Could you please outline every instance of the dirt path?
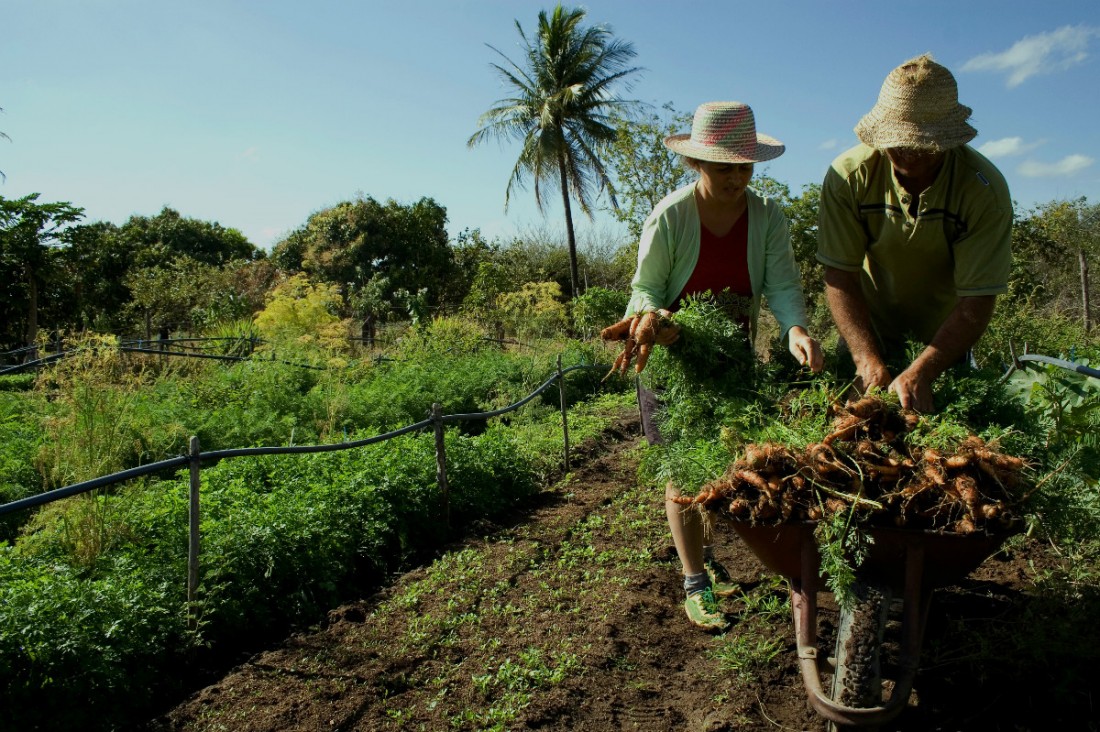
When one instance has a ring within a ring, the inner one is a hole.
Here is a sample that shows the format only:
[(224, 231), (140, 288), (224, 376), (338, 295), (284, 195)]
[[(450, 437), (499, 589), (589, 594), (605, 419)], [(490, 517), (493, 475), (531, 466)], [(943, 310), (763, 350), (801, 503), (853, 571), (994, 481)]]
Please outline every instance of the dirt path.
[[(504, 523), (471, 527), (471, 539), (454, 547), (433, 564), (401, 576), (386, 591), (333, 611), (324, 629), (290, 638), (281, 648), (259, 654), (151, 725), (157, 732), (211, 730), (660, 730), (824, 729), (824, 721), (808, 708), (797, 665), (785, 585), (765, 570), (729, 529), (720, 531), (714, 546), (746, 594), (725, 602), (735, 626), (718, 637), (693, 629), (682, 615), (679, 571), (657, 490), (637, 487), (637, 425), (627, 419), (579, 457), (577, 470)], [(1028, 643), (1002, 648), (1003, 639), (1035, 632), (1034, 615), (1046, 607), (1032, 596), (1037, 562), (1048, 563), (1037, 547), (1027, 545), (1010, 556), (991, 559), (962, 585), (938, 592), (924, 645), (926, 652), (911, 705), (888, 730), (1096, 730), (1100, 714), (1084, 669), (1096, 660), (1097, 597), (1083, 599), (1091, 650), (1069, 638), (1063, 647), (1042, 635), (1031, 638), (1047, 656), (1040, 665), (1019, 655)], [(823, 636), (829, 632), (833, 618), (826, 609), (821, 618)]]

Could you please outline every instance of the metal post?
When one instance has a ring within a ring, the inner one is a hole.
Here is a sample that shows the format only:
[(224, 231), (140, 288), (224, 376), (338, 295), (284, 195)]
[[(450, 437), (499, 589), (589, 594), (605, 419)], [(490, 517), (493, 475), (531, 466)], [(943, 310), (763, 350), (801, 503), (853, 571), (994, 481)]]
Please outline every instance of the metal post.
[(562, 417), (564, 448), (564, 470), (570, 471), (569, 438), (567, 407), (566, 388), (562, 366), (562, 361), (560, 353), (557, 357), (557, 365), (558, 381), (560, 397), (560, 405)]
[(201, 484), (200, 475), (200, 444), (197, 436), (191, 436), (189, 445), (190, 465), (189, 518), (188, 581), (187, 587), (188, 617), (188, 626), (192, 631), (197, 627), (197, 590), (199, 575), (200, 533), (199, 493)]
[(443, 417), (441, 404), (433, 403), (431, 411), (431, 418), (433, 422), (434, 430), (437, 466), (437, 483), (442, 493), (445, 525), (450, 528), (449, 489), (446, 471), (446, 464)]

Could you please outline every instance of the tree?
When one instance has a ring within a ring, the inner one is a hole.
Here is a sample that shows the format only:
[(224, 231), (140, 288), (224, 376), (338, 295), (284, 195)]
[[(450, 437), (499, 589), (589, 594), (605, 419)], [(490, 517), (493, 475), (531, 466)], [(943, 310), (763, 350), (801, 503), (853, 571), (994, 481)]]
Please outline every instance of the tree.
[(619, 221), (626, 224), (633, 242), (639, 241), (645, 220), (663, 197), (693, 180), (696, 174), (681, 164), (680, 158), (662, 143), (665, 138), (680, 131), (691, 124), (691, 116), (676, 111), (667, 103), (663, 108), (665, 115), (653, 113), (643, 118), (619, 118), (615, 119), (616, 137), (607, 152), (608, 167), (614, 177), (616, 193), (621, 202), (619, 207), (610, 207), (610, 212)]
[(1087, 263), (1100, 255), (1100, 206), (1088, 204), (1085, 198), (1072, 201), (1053, 201), (1039, 205), (1024, 213), (1018, 212), (1013, 223), (1012, 240), (1013, 259), (1007, 299), (1014, 308), (1026, 307), (1047, 314), (1051, 312), (1071, 314), (1086, 323), (1088, 314), (1084, 307), (1090, 293), (1082, 288), (1082, 275), (1087, 275)]
[[(0, 130), (0, 138), (6, 139), (10, 140), (10, 137), (6, 134)], [(6, 180), (6, 177), (2, 170), (0, 170), (0, 180)], [(4, 108), (0, 108), (0, 112), (2, 112)]]
[(154, 328), (164, 333), (187, 324), (192, 324), (198, 312), (210, 306), (225, 288), (216, 281), (221, 270), (209, 264), (181, 255), (163, 265), (132, 268), (123, 281), (133, 296), (128, 308), (144, 322), (145, 339), (151, 339)]
[(120, 227), (120, 235), (128, 241), (128, 245), (135, 253), (136, 259), (135, 264), (139, 266), (166, 266), (179, 256), (185, 256), (202, 263), (219, 266), (234, 260), (251, 260), (263, 256), (263, 252), (258, 249), (237, 229), (223, 227), (219, 223), (204, 221), (183, 216), (173, 209), (165, 207), (154, 217), (133, 216)]
[[(66, 226), (83, 217), (83, 210), (66, 202), (48, 203), (37, 203), (39, 194), (35, 193), (14, 201), (0, 196), (0, 271), (7, 274), (8, 286), (6, 294), (14, 299), (6, 299), (8, 305), (22, 301), (28, 303), (22, 313), (8, 313), (6, 321), (10, 329), (12, 322), (25, 319), (24, 344), (34, 343), (37, 337), (38, 325), (39, 292), (42, 281), (53, 263), (53, 248), (65, 242)], [(9, 338), (16, 335), (9, 331)]]
[(125, 328), (124, 312), (131, 299), (131, 293), (124, 280), (135, 260), (135, 252), (128, 241), (119, 235), (119, 228), (107, 221), (72, 226), (67, 235), (68, 246), (58, 252), (61, 265), (65, 272), (64, 291), (58, 299), (64, 301), (64, 310), (47, 314), (56, 325), (89, 328), (98, 332), (119, 332)]
[(446, 230), (447, 211), (432, 199), (424, 198), (408, 206), (390, 200), (382, 204), (370, 197), (361, 197), (312, 214), (304, 227), (293, 232), (273, 247), (272, 258), (291, 271), (299, 270), (308, 273), (314, 280), (333, 283), (349, 294), (354, 290), (360, 290), (377, 278), (384, 278), (386, 289), (377, 295), (389, 301), (401, 288), (415, 293), (425, 288), (431, 305), (435, 305), (442, 301), (454, 264)]
[(514, 186), (522, 186), (529, 175), (533, 179), (536, 202), (541, 212), (544, 203), (543, 184), (558, 179), (565, 215), (573, 297), (578, 294), (579, 280), (571, 201), (575, 199), (583, 212), (591, 218), (593, 189), (608, 192), (612, 206), (617, 206), (613, 185), (599, 154), (616, 136), (612, 115), (626, 116), (635, 104), (612, 95), (614, 86), (639, 69), (626, 66), (635, 55), (632, 44), (615, 39), (607, 26), (581, 26), (587, 12), (581, 9), (568, 10), (559, 5), (549, 14), (540, 11), (536, 35), (530, 40), (517, 19), (516, 27), (524, 46), (523, 65), (517, 64), (496, 48), (489, 45), (508, 65), (491, 64), (515, 95), (498, 101), (478, 121), (479, 128), (470, 138), (467, 145), (474, 146), (490, 138), (521, 140), (522, 148), (506, 188), (505, 205), (506, 211)]
[(800, 274), (808, 312), (812, 317), (819, 304), (824, 302), (822, 295), (824, 291), (824, 267), (816, 260), (818, 221), (821, 185), (813, 182), (804, 186), (800, 197), (788, 199), (783, 207), (789, 221), (792, 245), (796, 260), (800, 268)]

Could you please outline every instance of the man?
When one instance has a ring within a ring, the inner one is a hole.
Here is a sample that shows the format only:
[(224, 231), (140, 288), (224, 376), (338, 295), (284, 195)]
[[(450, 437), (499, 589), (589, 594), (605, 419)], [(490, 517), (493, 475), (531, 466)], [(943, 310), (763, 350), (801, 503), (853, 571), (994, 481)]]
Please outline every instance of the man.
[[(967, 144), (978, 132), (967, 122), (972, 109), (958, 103), (957, 84), (950, 71), (926, 54), (905, 62), (886, 77), (875, 106), (854, 128), (861, 143), (836, 158), (826, 176), (821, 193), (817, 259), (825, 266), (826, 297), (834, 320), (856, 368), (855, 388), (885, 387), (898, 394), (902, 407), (928, 412), (933, 408), (931, 384), (949, 367), (962, 361), (990, 323), (996, 295), (1006, 291), (1011, 260), (1012, 203), (1003, 175), (985, 158)], [(896, 375), (886, 365), (903, 357), (910, 338), (926, 345), (916, 358)]]

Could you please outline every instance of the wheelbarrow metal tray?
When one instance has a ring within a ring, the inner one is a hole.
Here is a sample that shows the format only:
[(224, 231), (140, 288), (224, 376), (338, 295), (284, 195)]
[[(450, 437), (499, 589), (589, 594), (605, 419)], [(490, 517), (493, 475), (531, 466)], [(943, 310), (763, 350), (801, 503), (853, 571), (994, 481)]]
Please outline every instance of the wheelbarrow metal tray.
[[(950, 585), (960, 581), (997, 550), (1014, 531), (993, 534), (984, 532), (965, 534), (927, 530), (883, 527), (870, 527), (873, 542), (868, 557), (861, 566), (861, 570), (899, 589), (904, 585), (907, 549), (919, 544), (923, 550), (923, 586), (928, 589)], [(732, 526), (746, 544), (768, 569), (796, 582), (802, 581), (803, 565), (802, 553), (807, 542), (813, 545), (814, 566), (819, 572), (820, 562), (813, 533), (817, 522), (793, 522), (774, 525), (753, 525), (747, 522), (731, 521)]]

